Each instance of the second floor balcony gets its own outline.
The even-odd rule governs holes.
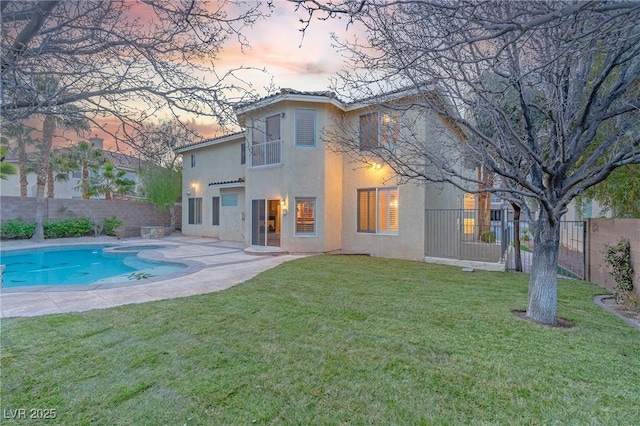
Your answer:
[[[251,145],[251,163],[252,167],[257,167],[278,164],[282,163],[282,140],[275,140]]]

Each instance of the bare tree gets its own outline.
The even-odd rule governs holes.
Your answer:
[[[55,121],[65,118],[71,121],[81,119],[111,135],[117,144],[135,141],[127,136],[140,128],[148,118],[158,115],[167,115],[175,118],[186,114],[212,118],[222,125],[233,119],[231,103],[249,98],[251,94],[235,69],[219,75],[213,65],[224,43],[234,36],[243,48],[247,44],[241,32],[264,14],[260,4],[240,1],[201,2],[194,0],[169,1],[85,0],[49,1],[39,0],[21,1],[0,1],[2,28],[1,46],[0,115],[5,123],[38,116],[43,118],[43,147],[50,147],[56,130]],[[38,163],[39,175],[37,179],[38,198],[34,239],[42,239],[41,220],[49,152],[44,149]],[[43,80],[56,83],[42,90]],[[115,127],[108,126],[107,122],[115,122]]]
[[[480,165],[495,176],[492,185],[478,178],[477,174],[462,173],[421,137],[404,137],[397,147],[367,152],[390,165],[403,180],[447,182],[473,193],[485,192],[496,193],[532,217],[530,205],[536,205],[533,264],[529,287],[527,317],[539,323],[554,325],[557,321],[557,265],[560,240],[560,219],[573,199],[590,187],[602,181],[617,168],[626,164],[640,163],[640,3],[635,2],[477,1],[383,1],[379,0],[325,2],[300,0],[293,2],[309,13],[303,25],[309,25],[314,17],[325,19],[344,15],[367,36],[362,40],[336,42],[350,64],[336,83],[335,90],[343,97],[354,99],[391,91],[401,87],[412,87],[419,95],[413,105],[434,113],[462,129],[464,143],[452,144],[449,149],[457,153],[459,160]],[[487,74],[500,76],[502,84],[487,84]],[[515,96],[512,110],[505,111],[506,96]],[[345,145],[345,150],[356,158],[363,153]],[[491,125],[482,127],[477,120],[480,115]]]
[[[2,33],[2,96],[1,117],[10,121],[50,112],[53,107],[72,103],[79,107],[75,114],[88,118],[92,125],[111,134],[118,143],[127,142],[126,135],[141,126],[150,117],[161,115],[176,117],[188,115],[212,118],[223,125],[233,118],[231,107],[232,103],[252,96],[237,69],[218,74],[214,65],[222,46],[233,36],[243,48],[248,45],[241,32],[268,12],[258,3],[232,0],[216,2],[204,2],[192,0],[172,1],[77,0],[57,1],[1,1]],[[44,94],[37,90],[35,82],[44,76],[59,82],[56,91]],[[117,129],[106,126],[107,118],[116,121]]]

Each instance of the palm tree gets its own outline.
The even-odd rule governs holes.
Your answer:
[[[9,145],[13,146],[13,151],[17,152],[18,160],[18,170],[20,185],[20,197],[27,197],[28,183],[28,174],[36,172],[37,168],[33,157],[28,155],[27,151],[27,147],[35,143],[31,136],[32,128],[21,123],[7,123],[3,128],[4,137],[7,139]]]
[[[74,165],[70,162],[68,150],[55,150],[51,154],[50,164],[47,177],[47,198],[54,198],[55,190],[55,182],[65,182],[69,180],[69,173],[74,169]]]
[[[83,199],[88,199],[92,196],[91,179],[91,172],[97,173],[102,165],[105,163],[105,159],[100,149],[96,149],[93,145],[86,141],[80,141],[75,146],[69,147],[68,162],[72,169],[80,169],[82,173],[81,181],[76,188],[81,190]]]
[[[7,146],[0,146],[0,179],[6,179],[8,175],[12,175],[17,173],[15,166],[11,164],[3,162],[7,152]]]
[[[90,195],[105,195],[105,199],[109,201],[113,199],[112,195],[124,195],[133,193],[136,182],[125,177],[127,172],[124,170],[117,170],[113,162],[107,161],[104,165],[104,170],[99,174],[90,179],[91,182],[89,190]]]
[[[50,163],[50,155],[52,148],[54,135],[57,127],[61,127],[75,130],[77,134],[82,130],[88,130],[87,120],[77,107],[71,104],[66,104],[62,106],[52,106],[43,111],[41,115],[44,116],[42,128],[42,138],[40,142],[40,149],[37,166],[36,193],[36,211],[35,216],[36,226],[31,239],[34,241],[39,242],[44,240],[44,230],[43,226],[45,211],[45,189]],[[59,82],[53,78],[47,77],[42,77],[36,83],[37,95],[50,99],[63,95],[59,88]]]

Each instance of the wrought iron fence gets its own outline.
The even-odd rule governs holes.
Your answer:
[[[425,227],[426,233],[425,256],[475,261],[496,262],[505,262],[506,270],[517,270],[515,249],[516,235],[520,236],[520,256],[523,272],[530,272],[535,248],[533,242],[533,227],[526,221],[514,221],[512,210],[493,209],[488,211],[459,209],[426,209],[425,214]],[[585,231],[584,222],[576,221],[562,221],[559,254],[558,275],[571,278],[585,279]]]
[[[558,255],[558,275],[564,277],[578,279],[585,279],[585,266],[586,262],[585,243],[585,226],[583,221],[561,221],[560,239],[560,243]],[[531,272],[534,248],[532,229],[527,221],[514,221],[512,220],[508,222],[508,227],[511,231],[510,243],[507,255],[507,270],[520,270],[527,273]],[[521,268],[517,268],[515,261],[516,260],[514,231],[519,228],[520,230],[520,246]]]

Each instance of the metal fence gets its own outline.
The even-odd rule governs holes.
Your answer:
[[[533,227],[526,221],[513,221],[513,211],[497,209],[487,211],[460,209],[426,209],[425,214],[425,256],[474,261],[495,262],[505,262],[507,270],[516,270],[514,241],[517,231],[521,243],[520,254],[523,272],[530,272],[535,248],[533,244]],[[561,235],[559,253],[558,275],[566,277],[585,279],[584,222],[572,221],[562,221],[561,226]]]
[[[585,233],[586,229],[583,221],[561,221],[560,239],[560,243],[558,255],[558,275],[564,277],[578,279],[585,279],[585,267],[586,263],[585,242]],[[516,270],[515,259],[514,234],[513,230],[520,228],[520,239],[521,247],[520,252],[523,272],[531,272],[533,253],[535,249],[533,242],[533,233],[527,221],[515,221],[511,220],[507,221],[509,230],[511,230],[511,237],[506,258],[506,262],[507,270]]]

